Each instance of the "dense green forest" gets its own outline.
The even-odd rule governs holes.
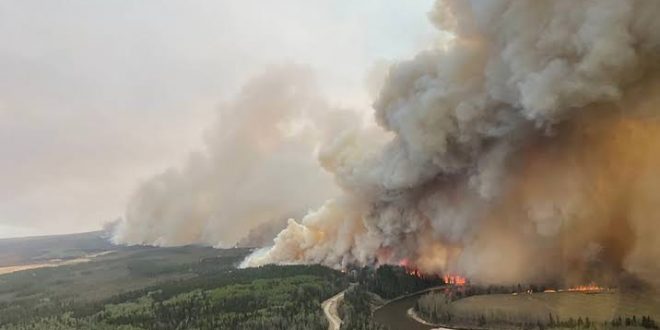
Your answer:
[[[5,329],[191,329],[327,329],[327,323],[320,306],[321,302],[344,288],[346,284],[342,274],[320,266],[268,266],[260,268],[237,270],[224,273],[227,277],[220,281],[216,275],[161,284],[133,292],[122,294],[88,306],[59,302],[55,303],[51,309],[37,310],[37,314],[11,323],[0,328]]]
[[[151,248],[147,247],[121,248],[110,254],[97,258],[90,262],[67,266],[42,268],[7,274],[0,276],[0,327],[41,317],[62,316],[73,309],[79,313],[90,314],[99,310],[105,302],[111,302],[141,295],[143,289],[162,283],[182,283],[188,281],[201,281],[210,276],[223,277],[222,274],[229,272],[250,252],[246,249],[237,249],[221,250],[203,247],[190,246],[175,248]]]
[[[200,247],[182,247],[178,248],[146,248],[126,249],[107,257],[84,264],[32,270],[0,276],[0,330],[17,329],[327,329],[327,323],[320,306],[322,301],[347,287],[347,280],[343,273],[320,266],[269,266],[238,270],[236,266],[250,251],[246,249],[218,250]]]
[[[372,292],[385,299],[392,299],[404,295],[412,293],[432,287],[442,285],[444,281],[438,276],[434,276],[422,277],[408,274],[403,267],[387,265],[383,265],[377,268],[367,267],[363,268],[358,271],[357,279],[358,283],[368,291]]]
[[[57,267],[33,269],[0,276],[0,330],[17,329],[327,329],[327,323],[321,307],[321,302],[352,284],[340,309],[344,321],[343,329],[384,329],[371,319],[371,309],[386,300],[441,283],[437,278],[421,278],[407,274],[403,268],[391,266],[356,268],[344,273],[321,266],[270,266],[237,270],[237,265],[250,253],[250,249],[230,249],[222,250],[196,246],[185,246],[173,248],[118,247],[112,252],[85,263]],[[84,254],[85,250],[77,251],[73,245],[56,249],[57,254]],[[44,248],[34,248],[34,255],[46,253]]]

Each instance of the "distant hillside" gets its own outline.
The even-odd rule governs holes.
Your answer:
[[[69,259],[81,257],[90,254],[120,248],[109,241],[106,233],[102,231],[64,235],[32,237],[20,238],[0,239],[0,267],[28,264],[48,261],[54,259]]]

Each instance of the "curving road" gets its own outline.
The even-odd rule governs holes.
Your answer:
[[[342,321],[338,314],[338,306],[340,302],[344,296],[345,290],[332,297],[326,300],[322,303],[322,307],[325,315],[328,321],[329,325],[328,330],[339,330],[341,326]]]

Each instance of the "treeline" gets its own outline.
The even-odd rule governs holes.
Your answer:
[[[650,316],[643,316],[639,318],[633,315],[632,317],[627,317],[623,318],[620,316],[605,324],[614,327],[622,327],[639,326],[646,329],[660,329],[660,328],[654,319]]]
[[[408,274],[403,267],[387,265],[383,265],[375,269],[370,267],[350,271],[357,272],[356,276],[359,284],[363,286],[366,290],[373,292],[386,299],[392,299],[404,295],[412,293],[432,287],[444,284],[441,278],[436,276],[425,277]]]
[[[595,322],[586,317],[585,318],[579,317],[576,319],[571,317],[567,319],[561,319],[550,312],[547,322],[537,321],[537,327],[542,330],[549,329],[605,329],[628,328],[659,329],[655,320],[649,316],[644,316],[638,317],[634,315],[625,317],[626,318],[620,316],[610,321],[602,322]]]

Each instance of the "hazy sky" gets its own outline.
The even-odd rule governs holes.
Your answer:
[[[377,62],[408,57],[431,41],[432,29],[425,16],[433,0],[268,0],[169,1],[159,0],[68,1],[0,0],[0,172],[0,237],[61,233],[93,230],[123,214],[126,201],[140,182],[170,166],[182,163],[188,152],[200,147],[204,129],[213,118],[218,104],[232,96],[242,83],[269,64],[292,62],[309,65],[316,71],[321,86],[330,99],[344,106],[364,107],[369,100],[364,87],[365,75]]]

